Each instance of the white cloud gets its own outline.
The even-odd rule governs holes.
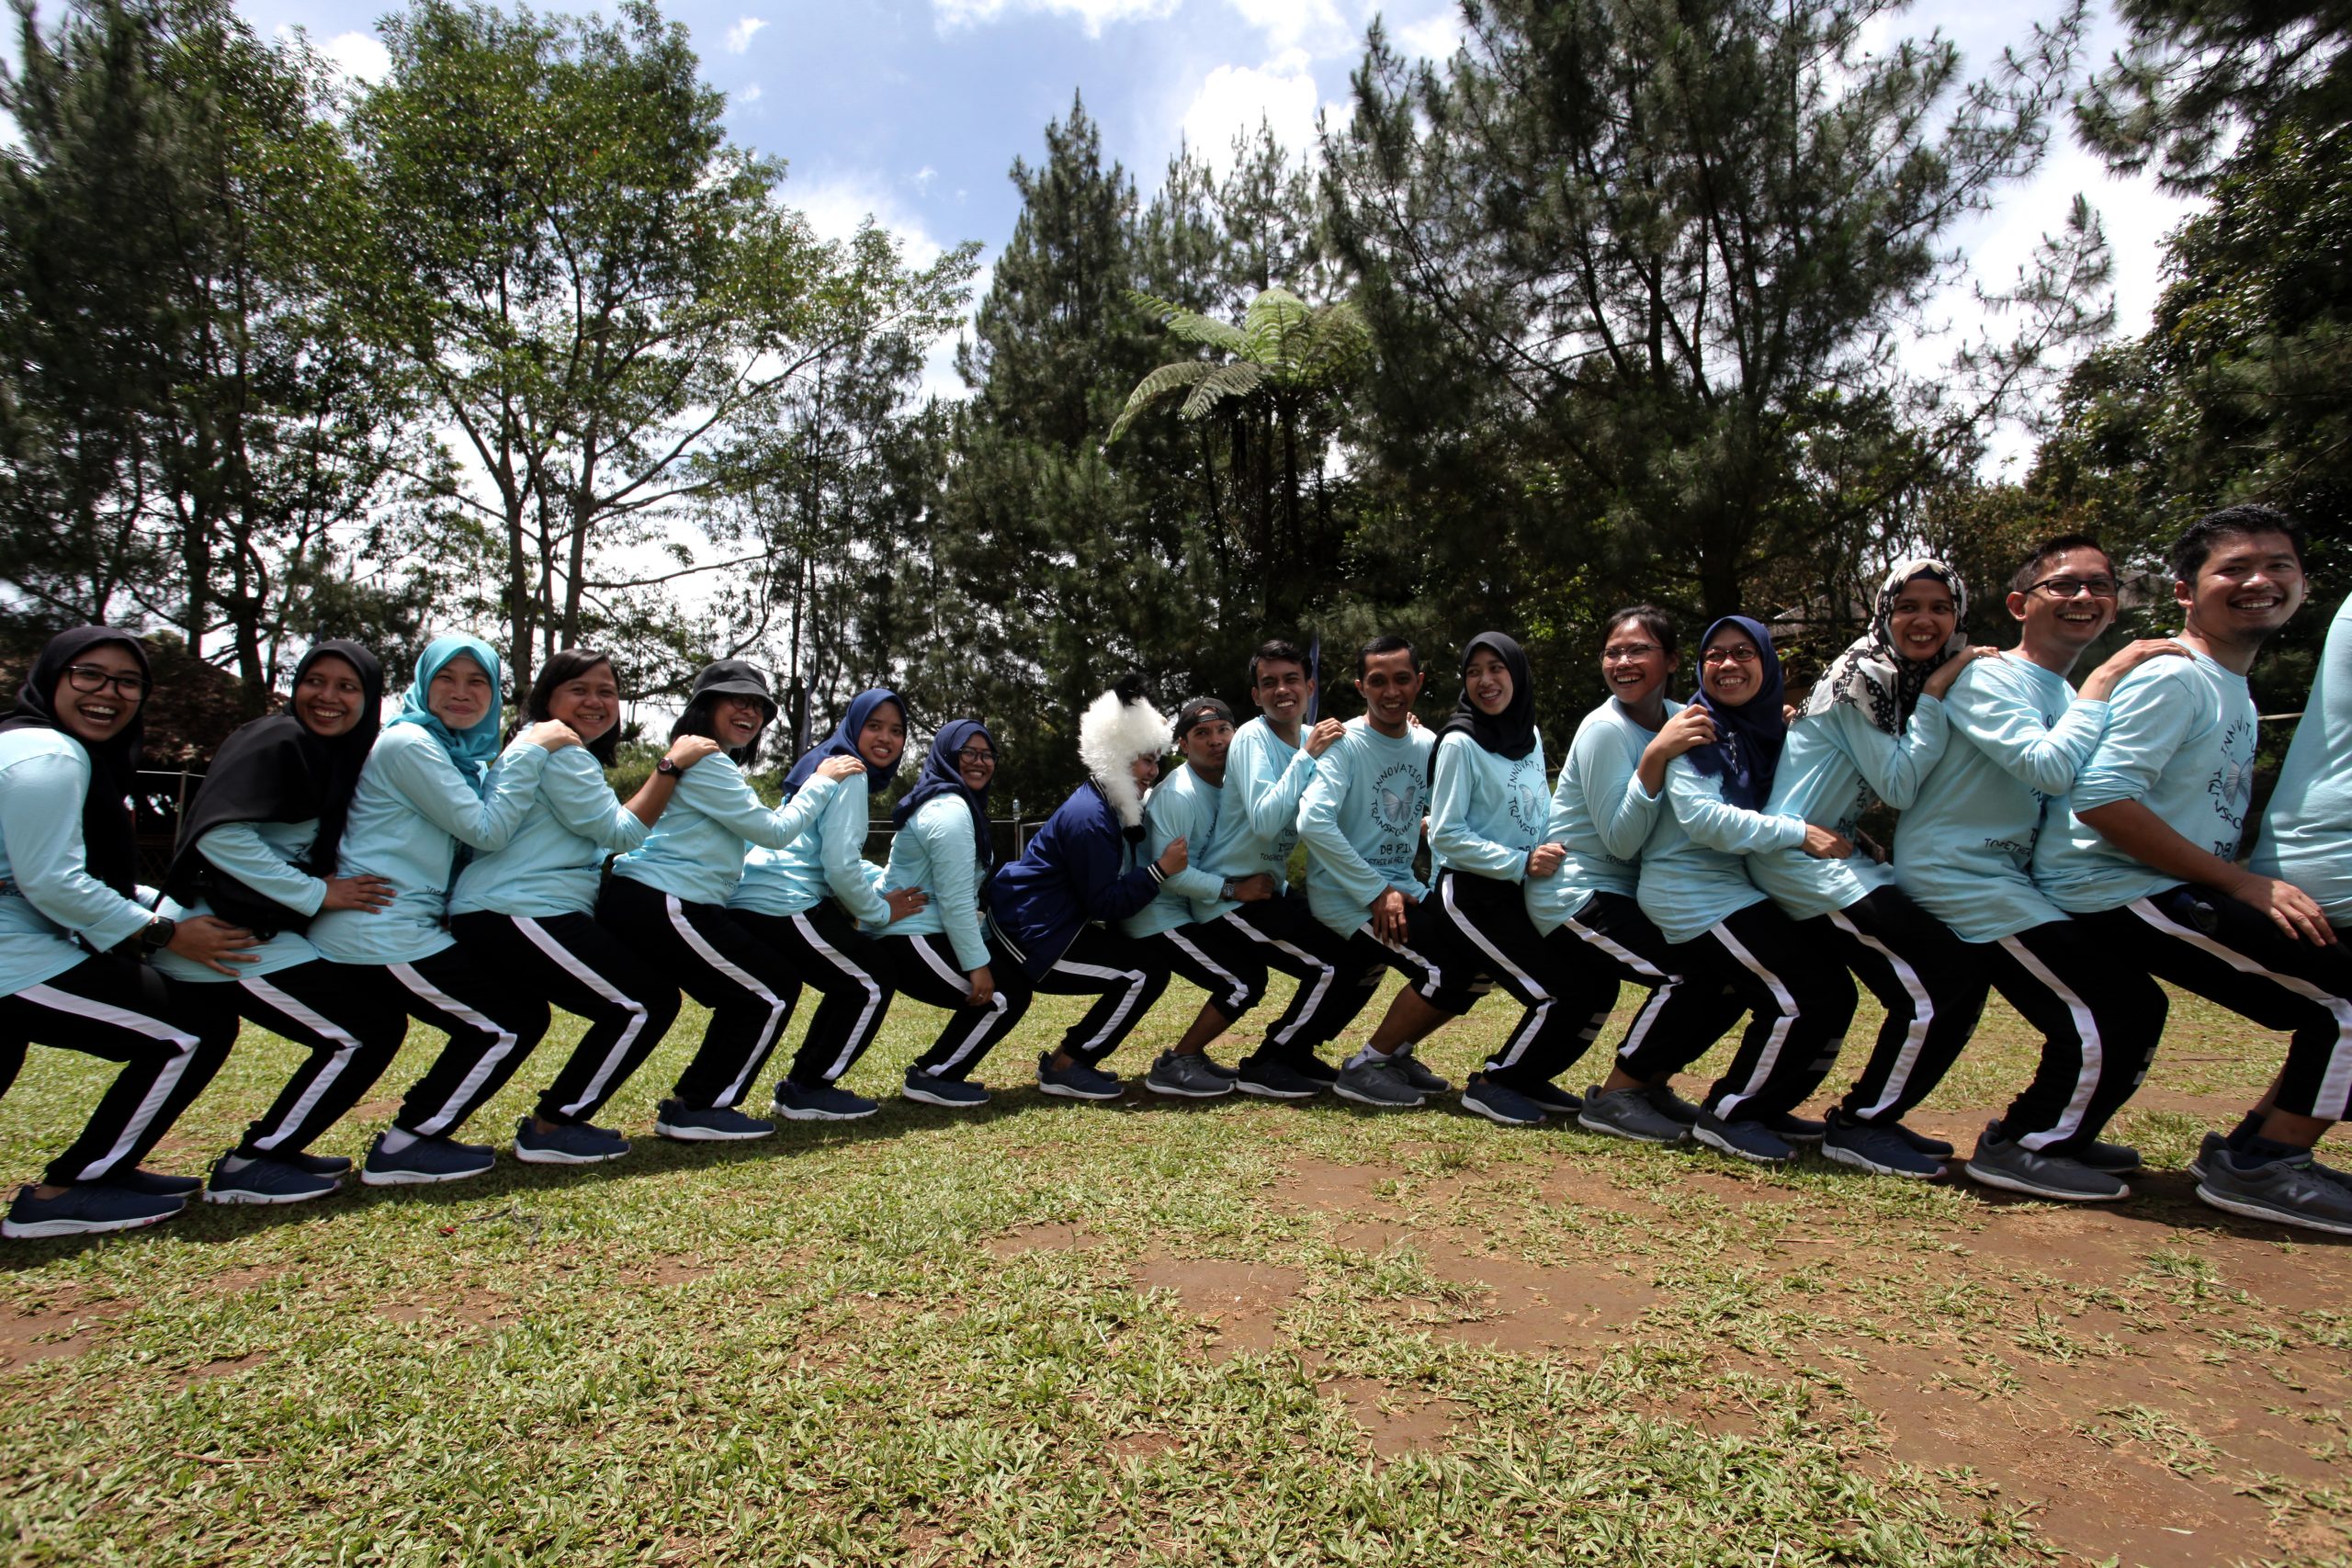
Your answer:
[[[1421,20],[1399,25],[1393,29],[1391,37],[1399,52],[1408,57],[1419,57],[1442,62],[1449,59],[1456,52],[1465,36],[1458,9],[1450,6]]]
[[[741,54],[748,52],[752,39],[758,32],[770,25],[764,18],[744,15],[735,25],[729,28],[725,36],[724,46],[728,52]]]
[[[388,51],[382,42],[371,34],[350,31],[334,36],[322,52],[345,74],[357,81],[370,84],[379,81],[390,73],[390,62]]]
[[[1330,0],[1227,0],[1229,6],[1246,23],[1265,32],[1269,49],[1277,52],[1305,47],[1319,57],[1352,52],[1356,39],[1355,30],[1341,16]]]
[[[748,85],[736,93],[734,102],[746,105],[757,102],[763,96],[763,87],[756,82]]]
[[[1088,37],[1100,37],[1106,25],[1167,17],[1178,7],[1182,0],[933,0],[933,8],[942,32],[994,23],[1009,13],[1073,17],[1080,19]]]
[[[884,180],[861,175],[791,181],[785,188],[784,200],[805,214],[818,236],[831,241],[851,238],[868,217],[899,242],[903,259],[912,266],[927,266],[939,258],[946,248],[929,233],[922,220],[900,205]]]
[[[910,183],[921,192],[927,194],[931,186],[937,176],[937,169],[929,165],[924,165],[910,176]]]
[[[1295,156],[1312,152],[1316,143],[1315,123],[1319,96],[1307,52],[1294,47],[1258,67],[1221,64],[1210,71],[1180,119],[1186,141],[1197,156],[1220,173],[1231,166],[1231,143],[1236,134],[1254,134],[1262,120],[1270,125],[1283,148]]]

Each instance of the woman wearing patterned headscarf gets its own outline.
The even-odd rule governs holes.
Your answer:
[[[447,1034],[447,1043],[369,1150],[359,1175],[367,1186],[407,1185],[460,1179],[488,1172],[495,1162],[490,1147],[458,1143],[450,1134],[498,1089],[544,1035],[550,1021],[548,1006],[453,937],[447,927],[447,899],[462,853],[494,852],[513,839],[537,796],[540,773],[549,750],[578,742],[570,728],[554,722],[532,726],[501,760],[500,660],[489,645],[470,637],[447,636],[430,642],[419,657],[413,683],[368,754],[352,801],[338,855],[338,876],[379,878],[392,893],[381,908],[329,910],[311,922],[308,939],[322,956],[340,964],[379,965],[390,976],[405,1015]]]
[[[1747,616],[1729,616],[1712,625],[1701,645],[1698,707],[1712,739],[1673,757],[1664,769],[1665,804],[1640,852],[1637,902],[1669,943],[1671,968],[1698,986],[1729,990],[1752,1016],[1728,1069],[1706,1094],[1690,1136],[1706,1146],[1756,1163],[1785,1163],[1809,1128],[1790,1113],[1813,1089],[1850,1019],[1857,994],[1844,969],[1819,961],[1820,934],[1784,915],[1748,878],[1748,863],[1758,852],[1785,848],[1825,859],[1851,855],[1851,841],[1829,829],[1766,809],[1787,737],[1781,665],[1766,627]],[[1651,1036],[1620,1053],[1619,1066],[1635,1083],[1655,1083],[1687,1066],[1712,1043]]]
[[[176,921],[151,911],[136,881],[137,850],[130,805],[151,677],[145,653],[130,632],[87,626],[57,635],[40,650],[9,712],[0,716],[0,1092],[13,1080],[28,1042],[81,1051],[124,1065],[78,1138],[51,1163],[41,1184],[19,1190],[0,1231],[12,1238],[93,1234],[151,1224],[178,1213],[199,1182],[141,1171],[137,1165],[219,1067],[237,1032],[234,1014],[199,988],[177,984],[141,960],[167,949],[193,961],[224,966],[254,944],[246,933],[209,916]]]
[[[1869,856],[1823,861],[1788,848],[1751,855],[1751,878],[1794,920],[1826,917],[1834,952],[1883,1004],[1886,1013],[1870,1060],[1854,1088],[1826,1120],[1824,1156],[1876,1174],[1930,1179],[1939,1174],[1951,1145],[1905,1128],[1900,1118],[1933,1090],[1973,1032],[1987,993],[1987,975],[1955,937],[1901,891],[1890,867]],[[1899,562],[1882,581],[1868,630],[1826,668],[1790,730],[1767,809],[1855,839],[1860,818],[1875,803],[1906,810],[1930,768],[1942,756],[1948,731],[1942,699],[1967,664],[1995,650],[1965,644],[1966,587],[1957,572],[1941,561],[1918,557]]]

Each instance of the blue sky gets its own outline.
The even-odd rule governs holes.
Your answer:
[[[1182,140],[1221,154],[1233,132],[1268,116],[1287,144],[1308,145],[1318,107],[1342,111],[1366,24],[1376,12],[1405,51],[1443,56],[1458,37],[1458,9],[1449,0],[785,0],[673,1],[664,12],[689,27],[708,80],[729,94],[729,128],[740,141],[790,161],[786,196],[829,232],[846,232],[868,212],[901,236],[918,260],[964,238],[983,242],[985,265],[1011,234],[1018,202],[1006,175],[1014,157],[1040,157],[1043,128],[1081,91],[1113,156],[1126,165],[1147,195]],[[1959,236],[1988,284],[2006,281],[2080,190],[2100,209],[2117,253],[2120,331],[2143,329],[2156,289],[2161,238],[2185,209],[2140,183],[2118,182],[2070,141],[2054,151],[2042,175]],[[1944,29],[1979,72],[2056,8],[2057,0],[1928,0],[1894,24],[1901,35]],[[381,0],[244,0],[239,8],[265,33],[295,25],[356,74],[380,71],[383,52],[372,36]],[[934,356],[931,382],[942,392],[958,389],[944,353]],[[1966,299],[1953,299],[1948,312],[1963,328],[1974,312]],[[2099,56],[2117,42],[2111,24],[2101,24]]]

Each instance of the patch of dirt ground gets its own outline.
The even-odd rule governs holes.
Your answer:
[[[1136,1264],[1133,1273],[1139,1291],[1172,1291],[1187,1313],[1208,1319],[1216,1332],[1209,1352],[1212,1361],[1223,1361],[1240,1352],[1274,1350],[1285,1342],[1277,1320],[1279,1314],[1296,1295],[1304,1277],[1298,1269],[1276,1266],[1213,1259],[1182,1259],[1152,1256]]]

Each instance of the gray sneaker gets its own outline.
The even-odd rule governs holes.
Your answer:
[[[1453,1087],[1450,1081],[1429,1068],[1418,1059],[1413,1047],[1408,1045],[1396,1054],[1391,1059],[1396,1063],[1406,1082],[1425,1095],[1450,1091]]]
[[[1204,1054],[1179,1055],[1171,1051],[1162,1053],[1153,1063],[1144,1080],[1144,1087],[1152,1093],[1164,1096],[1197,1099],[1219,1098],[1235,1093],[1236,1080],[1218,1071]]]
[[[1374,1055],[1361,1065],[1342,1067],[1332,1090],[1342,1099],[1375,1108],[1412,1108],[1423,1104],[1424,1093],[1408,1079],[1400,1066],[1404,1053],[1387,1056]]]
[[[1687,1134],[1687,1127],[1657,1109],[1641,1087],[1605,1093],[1596,1085],[1589,1089],[1576,1120],[1578,1126],[1589,1131],[1645,1144],[1669,1145],[1680,1142]]]
[[[1963,1169],[1980,1184],[2045,1199],[2065,1201],[2115,1201],[2130,1196],[2130,1189],[2123,1180],[2069,1157],[2036,1153],[2001,1136],[1998,1122],[1989,1123]]]
[[[1701,1107],[1677,1095],[1668,1081],[1661,1080],[1638,1090],[1658,1112],[1687,1129],[1696,1124],[1702,1113]]]
[[[2226,1138],[2222,1134],[2209,1132],[2203,1135],[2198,1154],[2192,1157],[2187,1168],[2188,1175],[2201,1182],[2215,1158],[2226,1146]],[[2314,1156],[2310,1168],[2316,1174],[2341,1186],[2352,1189],[2352,1174],[2322,1162]]]
[[[2212,1207],[2242,1216],[2333,1234],[2352,1235],[2352,1190],[2323,1174],[2309,1153],[2248,1166],[2225,1148],[2208,1159],[2195,1196]]]

